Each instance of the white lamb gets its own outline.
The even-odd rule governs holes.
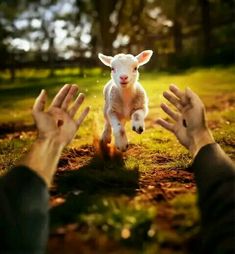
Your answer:
[[[146,50],[135,56],[128,54],[118,54],[113,57],[104,55],[100,53],[98,56],[102,63],[103,63],[107,66],[111,67],[111,80],[105,85],[104,90],[105,103],[104,108],[105,125],[101,140],[103,146],[111,142],[112,128],[115,139],[115,146],[122,152],[126,151],[128,147],[128,142],[125,130],[125,125],[126,121],[131,119],[132,123],[132,130],[140,134],[143,132],[145,127],[144,120],[148,112],[148,98],[144,89],[138,81],[139,76],[138,67],[143,65],[149,61],[153,53],[153,50]]]

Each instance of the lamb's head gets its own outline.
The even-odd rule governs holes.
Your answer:
[[[154,51],[150,50],[145,50],[138,55],[134,56],[130,54],[118,54],[113,57],[111,56],[107,56],[100,53],[98,56],[102,63],[103,63],[107,66],[111,67],[111,76],[114,81],[116,85],[122,88],[126,88],[131,86],[134,85],[137,80],[138,80],[139,76],[138,68],[143,65],[149,61]]]

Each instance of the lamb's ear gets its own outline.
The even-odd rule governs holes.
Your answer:
[[[141,66],[147,63],[150,59],[153,53],[153,51],[151,50],[146,50],[142,51],[140,54],[139,53],[136,57],[138,61],[140,67]]]
[[[110,67],[111,66],[111,62],[113,58],[114,57],[104,55],[104,54],[99,53],[98,56],[98,57],[104,65],[105,65]]]

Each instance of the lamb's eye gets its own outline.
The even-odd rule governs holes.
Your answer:
[[[113,66],[111,69],[111,71],[114,71],[115,70]]]
[[[135,66],[134,71],[137,71],[137,67],[136,68]]]

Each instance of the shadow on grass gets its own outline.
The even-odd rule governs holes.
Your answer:
[[[7,87],[5,86],[2,88],[0,87],[2,97],[15,96],[20,98],[21,97],[35,97],[41,90],[42,89],[53,89],[58,86],[61,82],[61,78],[31,78],[29,79],[19,78],[14,82],[16,83],[9,83]]]
[[[118,200],[120,196],[130,197],[135,195],[136,191],[139,187],[139,173],[138,168],[127,169],[122,158],[117,158],[104,160],[100,158],[96,157],[90,160],[89,163],[77,170],[63,171],[58,173],[55,180],[56,189],[54,194],[65,197],[65,202],[62,204],[51,209],[51,228],[70,223],[76,222],[80,214],[85,214],[94,213],[93,209],[96,207],[98,213],[103,213],[105,208],[105,199],[113,198]]]
[[[84,93],[88,96],[100,93],[102,88],[106,81],[102,81],[100,85],[96,83],[100,81],[100,77],[95,78],[97,77],[82,78],[74,76],[55,76],[57,77],[45,78],[19,78],[13,83],[8,81],[4,82],[4,86],[0,86],[0,105],[4,105],[2,107],[8,106],[9,108],[14,100],[14,104],[15,103],[23,99],[36,98],[42,89],[46,89],[50,98],[56,93],[55,89],[59,89],[61,87],[65,84],[78,84],[79,88],[79,91]]]

